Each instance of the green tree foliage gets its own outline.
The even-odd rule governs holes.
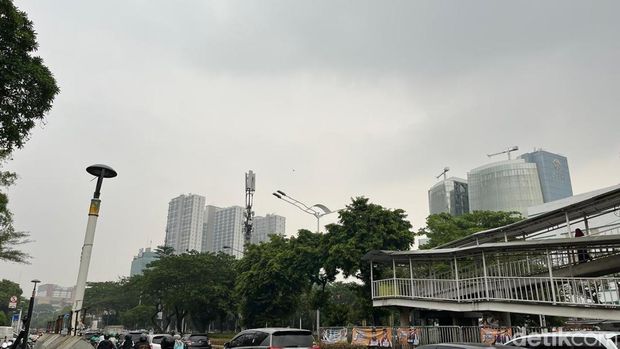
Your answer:
[[[139,301],[139,292],[129,278],[125,278],[116,282],[112,281],[102,282],[92,282],[88,283],[88,287],[85,291],[85,296],[84,307],[88,313],[102,317],[104,324],[119,324],[121,320],[120,315],[123,311],[126,311],[136,306]]]
[[[0,158],[0,162],[6,161],[14,150],[23,146],[36,122],[43,120],[46,113],[50,110],[55,96],[59,91],[56,82],[48,68],[44,65],[42,59],[34,55],[37,49],[36,33],[34,32],[32,23],[24,12],[17,9],[11,0],[0,0]],[[0,260],[22,263],[27,262],[29,256],[25,253],[11,247],[27,242],[28,233],[16,231],[13,226],[12,215],[8,207],[8,197],[4,192],[0,192]],[[0,171],[0,187],[6,187],[12,185],[16,178],[16,173]]]
[[[7,326],[11,325],[8,317],[5,312],[1,311],[0,312],[0,326]]]
[[[128,328],[134,329],[147,328],[151,327],[151,319],[153,311],[151,306],[143,304],[140,304],[136,306],[121,313],[121,323]]]
[[[339,222],[327,226],[328,233],[325,246],[328,250],[326,265],[330,268],[340,268],[344,275],[357,277],[367,285],[370,280],[370,271],[368,263],[362,261],[363,255],[372,250],[408,250],[414,240],[411,223],[407,220],[405,212],[400,209],[390,210],[379,205],[370,203],[367,198],[360,197],[353,199],[351,204],[339,212]]]
[[[34,55],[38,46],[32,22],[28,18],[25,12],[18,10],[11,0],[0,0],[0,82],[0,126],[0,148],[10,154],[14,149],[22,147],[30,132],[37,122],[42,120],[47,112],[51,109],[53,100],[59,91],[52,73],[43,63],[42,59]]]
[[[160,245],[159,247],[158,245],[155,251],[155,252],[159,258],[161,258],[174,255],[174,248],[170,246]]]
[[[3,278],[0,282],[0,311],[5,312],[7,315],[11,310],[7,307],[10,300],[11,296],[17,296],[21,301],[22,297],[22,290],[18,284],[12,281]]]
[[[0,326],[5,326],[10,325],[10,314],[17,309],[9,309],[8,304],[12,296],[17,296],[20,301],[19,307],[23,302],[23,298],[21,297],[23,292],[18,284],[12,281],[3,278],[0,282]]]
[[[365,317],[359,297],[361,285],[354,283],[335,282],[327,286],[327,291],[329,294],[329,299],[321,314],[321,322],[323,326],[342,326],[360,324]]]
[[[270,326],[284,325],[280,322],[293,314],[299,305],[300,295],[311,286],[312,282],[306,270],[297,268],[307,261],[295,254],[292,240],[274,234],[268,243],[248,246],[243,259],[239,261],[238,266],[239,275],[236,286],[236,294],[240,302],[239,307],[243,322],[246,327],[260,327],[266,323]]]
[[[162,309],[164,316],[164,328],[173,321],[177,331],[181,330],[182,321],[189,313],[196,322],[196,326],[203,330],[207,323],[219,317],[223,317],[234,308],[232,293],[236,277],[234,266],[235,258],[226,254],[201,253],[193,252],[179,255],[169,255],[151,263],[149,269],[145,270],[140,282],[143,301],[154,306],[154,315]],[[153,321],[153,325],[157,327],[157,323]]]
[[[27,233],[25,232],[16,231],[13,225],[13,216],[8,207],[8,196],[4,193],[0,191],[0,260],[21,263],[26,263],[29,257],[29,255],[13,247],[19,245],[29,242]],[[17,177],[15,173],[0,171],[0,187],[7,187],[13,185]],[[6,160],[6,153],[0,152],[0,165]]]
[[[328,250],[325,264],[328,269],[340,269],[345,276],[354,276],[362,281],[362,285],[357,288],[360,309],[368,316],[372,315],[373,322],[377,321],[383,311],[373,308],[371,302],[370,265],[362,260],[363,255],[372,250],[409,250],[414,240],[411,223],[407,220],[405,212],[401,209],[387,209],[379,205],[370,203],[368,198],[359,197],[352,200],[351,204],[339,212],[339,221],[326,227],[328,232],[324,246]]]
[[[514,223],[523,219],[519,212],[484,211],[476,211],[459,216],[453,216],[447,213],[436,214],[427,216],[426,227],[419,229],[417,235],[426,235],[429,241],[420,248],[425,249],[430,249],[470,235],[474,233],[488,229],[495,228]]]

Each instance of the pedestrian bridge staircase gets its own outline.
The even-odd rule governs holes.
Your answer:
[[[373,305],[378,306],[391,306],[456,311],[497,311],[601,319],[620,320],[620,234],[604,235],[590,235],[589,218],[620,213],[620,184],[569,202],[543,214],[503,227],[483,231],[449,243],[434,249],[407,251],[370,251],[363,258],[370,263]],[[572,234],[574,224],[584,227],[587,236],[575,238]],[[567,238],[548,238],[561,235],[559,229],[566,229]]]

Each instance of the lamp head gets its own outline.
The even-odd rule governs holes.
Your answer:
[[[117,172],[109,166],[101,164],[96,164],[90,166],[86,168],[86,171],[90,174],[97,177],[110,178],[116,177],[117,176]]]

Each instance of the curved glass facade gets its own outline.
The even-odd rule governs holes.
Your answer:
[[[430,214],[435,214],[445,212],[449,213],[454,216],[458,216],[469,212],[467,181],[455,177],[451,177],[436,184],[428,191],[429,201],[429,208]]]
[[[468,173],[469,195],[469,203],[470,211],[482,210],[499,211],[517,211],[527,216],[527,207],[543,204],[543,198],[536,163],[527,163],[523,158],[492,163],[472,170]]]

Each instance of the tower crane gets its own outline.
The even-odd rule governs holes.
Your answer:
[[[436,179],[439,179],[442,175],[443,177],[443,179],[446,180],[446,174],[450,169],[450,168],[446,166],[440,174],[436,176]]]
[[[517,146],[513,146],[511,147],[510,147],[506,150],[500,152],[489,154],[486,155],[490,158],[494,156],[503,154],[507,154],[509,161],[511,158],[510,152],[516,151],[520,148]]]

